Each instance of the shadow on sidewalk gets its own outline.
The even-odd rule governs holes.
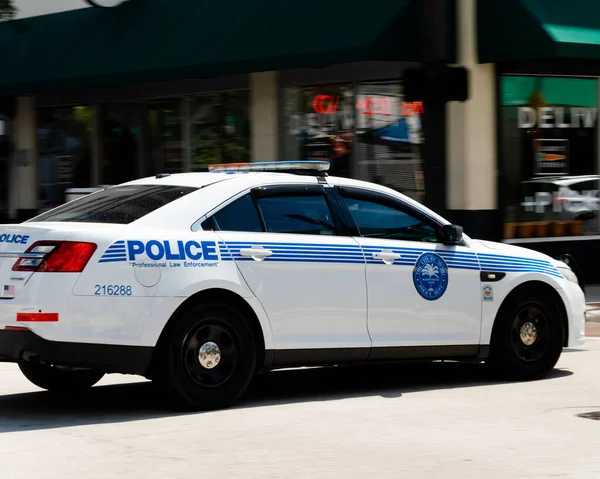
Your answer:
[[[277,405],[377,396],[396,400],[407,394],[416,394],[427,391],[471,387],[492,386],[502,383],[490,380],[483,365],[475,364],[442,363],[374,366],[361,366],[303,369],[280,371],[257,377],[245,396],[233,409],[259,408]],[[210,414],[210,412],[179,413],[168,409],[165,399],[152,383],[144,382],[95,387],[77,396],[62,397],[45,392],[37,392],[0,396],[0,433],[47,429],[96,424],[116,423],[177,416],[187,414]],[[550,380],[572,374],[568,371],[556,369],[544,380]]]

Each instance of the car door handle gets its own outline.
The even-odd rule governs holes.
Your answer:
[[[382,260],[384,263],[389,264],[393,263],[393,262],[401,257],[401,255],[397,253],[395,253],[389,250],[382,250],[384,251],[372,253],[372,257],[375,259]]]
[[[247,249],[240,249],[240,256],[246,257],[250,257],[258,261],[270,256],[274,253],[273,252],[260,246],[261,247],[254,247]]]

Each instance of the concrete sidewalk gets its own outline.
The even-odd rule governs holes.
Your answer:
[[[592,321],[588,321],[585,328],[586,330],[586,337],[600,337],[600,322]]]

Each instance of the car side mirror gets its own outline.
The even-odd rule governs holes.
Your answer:
[[[442,239],[444,244],[449,245],[453,245],[460,244],[463,239],[463,228],[460,226],[451,224],[449,225],[443,225],[441,229]]]

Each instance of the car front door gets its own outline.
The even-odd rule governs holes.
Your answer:
[[[261,302],[271,323],[275,347],[275,360],[280,362],[285,354],[299,353],[298,360],[306,361],[317,357],[315,350],[320,350],[324,360],[330,360],[326,354],[349,354],[356,359],[366,359],[371,344],[366,325],[367,299],[365,272],[366,266],[362,250],[354,238],[338,234],[340,221],[335,218],[337,202],[328,200],[328,195],[321,185],[279,185],[256,188],[236,198],[208,218],[209,227],[217,231],[251,290]]]
[[[479,345],[482,299],[479,264],[475,253],[467,246],[442,244],[438,238],[439,223],[397,198],[377,191],[359,188],[337,187],[339,197],[348,218],[354,221],[360,235],[356,238],[363,249],[367,263],[368,313],[368,327],[373,344],[372,359],[385,354],[386,347]],[[435,355],[435,349],[421,348],[425,355]],[[474,349],[466,347],[465,354]]]

